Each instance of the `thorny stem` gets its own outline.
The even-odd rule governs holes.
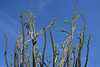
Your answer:
[[[88,66],[87,65],[88,59],[89,50],[89,46],[91,35],[90,33],[89,37],[87,46],[87,50],[86,61],[84,67]]]
[[[67,56],[67,67],[69,67],[69,63],[70,61],[69,62],[70,57],[70,53],[72,41],[73,39],[74,29],[73,24],[75,21],[76,20],[81,16],[77,17],[75,17],[76,13],[76,10],[77,0],[76,0],[74,13],[73,21],[71,23],[71,34],[69,44],[68,48],[69,46]]]
[[[55,67],[55,56],[54,45],[52,34],[51,29],[51,27],[49,28],[50,32],[51,39],[53,51],[53,67]]]
[[[8,39],[5,34],[4,32],[4,36],[6,39],[6,43],[5,54],[5,60],[7,67],[9,67],[6,55],[7,53],[7,47]]]
[[[46,42],[47,40],[45,27],[43,28],[44,30],[45,38],[45,42],[43,51],[42,60],[42,67],[44,67],[44,57],[46,46]]]
[[[12,49],[11,52],[11,58],[10,67],[12,67]]]
[[[50,35],[52,44],[53,54],[53,67],[55,67],[55,62],[56,64],[55,59],[55,55],[54,44],[52,35],[51,28],[58,19],[60,16],[59,14],[58,17],[54,20],[55,21],[51,23],[50,26],[49,31],[50,29]]]
[[[67,67],[69,67],[69,62],[70,54],[71,46],[73,38],[74,28],[73,27],[73,23],[71,23],[71,31],[72,29],[70,38],[69,43],[69,47],[68,45],[69,49],[68,47],[67,59]]]
[[[22,61],[20,67],[24,67],[24,49],[25,37],[24,30],[23,17],[23,13],[21,12],[22,15],[19,17],[21,17],[22,27],[23,39],[23,46],[22,55],[23,53]]]
[[[81,34],[80,35],[80,39],[78,52],[78,67],[81,67],[81,51],[83,47],[84,43],[85,31],[86,25],[86,21],[81,11],[81,15],[84,21],[84,28]]]
[[[73,50],[74,57],[73,66],[74,67],[75,65],[75,57],[76,59],[75,53],[76,45]]]
[[[28,60],[27,61],[28,67],[31,67],[30,62],[30,56],[29,49],[28,40],[28,36],[26,40],[27,44],[27,46],[28,54],[27,52],[28,56]]]

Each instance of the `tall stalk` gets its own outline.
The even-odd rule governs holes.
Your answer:
[[[8,39],[4,33],[4,37],[6,38],[6,43],[5,54],[5,60],[7,67],[9,67],[6,54],[7,54],[7,49]]]
[[[22,61],[20,65],[20,67],[24,67],[24,46],[25,40],[24,27],[23,18],[23,14],[22,11],[20,16],[21,18],[22,27],[23,39],[23,43],[22,56]]]
[[[46,43],[47,40],[45,27],[42,29],[44,30],[45,40],[43,51],[42,60],[42,67],[44,67],[44,56],[45,58],[44,54],[45,55]]]

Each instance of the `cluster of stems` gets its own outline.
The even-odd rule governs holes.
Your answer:
[[[50,67],[51,64],[52,66],[53,67],[81,67],[83,62],[81,62],[81,54],[82,54],[81,52],[83,48],[83,47],[87,42],[87,49],[86,60],[84,66],[85,67],[87,66],[89,50],[89,44],[91,36],[91,33],[89,36],[88,40],[85,41],[85,35],[86,21],[81,11],[81,15],[77,15],[76,10],[76,8],[77,0],[76,1],[74,12],[74,14],[73,18],[71,22],[70,21],[66,21],[62,23],[69,23],[71,26],[71,32],[65,31],[66,30],[61,30],[57,29],[58,31],[65,32],[67,35],[64,40],[62,44],[62,41],[59,45],[59,43],[54,43],[52,32],[52,27],[58,19],[59,19],[60,15],[57,15],[58,17],[54,19],[54,21],[50,23],[51,24],[46,27],[45,27],[38,32],[36,34],[35,29],[35,22],[34,18],[35,18],[37,14],[34,14],[29,11],[29,14],[23,13],[21,10],[21,16],[20,14],[21,19],[22,29],[22,36],[21,34],[18,30],[18,32],[20,36],[19,37],[16,41],[16,43],[14,53],[14,67]],[[77,19],[78,21],[78,17],[79,18],[82,17],[84,21],[84,26],[83,30],[79,33],[79,38],[77,40],[79,39],[79,43],[77,45],[73,45],[71,44],[75,41],[73,41],[74,32],[76,28],[76,24],[75,23]],[[48,38],[47,37],[46,30],[49,28],[51,40],[50,39],[52,46],[51,44],[52,48],[52,52],[53,54],[48,57],[45,57],[48,55],[45,55],[47,40]],[[44,30],[44,39],[45,37],[43,51],[41,52],[36,45],[37,43],[37,38],[39,38],[39,34],[41,34]],[[5,57],[5,60],[7,67],[9,67],[9,65],[7,59],[7,47],[8,39],[4,33],[4,36],[6,39]],[[11,60],[10,67],[12,67],[12,61],[13,57],[12,52],[11,50]],[[27,18],[24,22],[23,18],[25,17]],[[76,54],[76,49],[78,46],[78,51]],[[25,33],[25,30],[27,30],[27,33]],[[60,48],[57,47],[59,46]],[[20,60],[19,58],[20,56]],[[33,54],[30,54],[31,53]],[[31,55],[33,56],[30,56]]]

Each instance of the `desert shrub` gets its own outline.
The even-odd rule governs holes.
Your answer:
[[[86,21],[81,11],[81,15],[78,15],[76,12],[76,6],[77,2],[76,0],[75,8],[72,10],[74,10],[74,14],[72,19],[71,21],[67,21],[67,19],[65,22],[61,22],[66,24],[67,24],[67,23],[71,25],[71,32],[65,31],[67,30],[62,30],[56,29],[57,31],[64,32],[67,34],[63,42],[58,43],[54,43],[52,32],[53,33],[51,29],[54,25],[56,21],[60,18],[60,15],[57,15],[57,18],[54,18],[54,21],[50,23],[51,24],[46,27],[42,27],[44,28],[42,29],[37,33],[34,31],[36,30],[35,27],[35,21],[34,19],[38,14],[31,13],[29,10],[29,14],[27,14],[21,11],[21,15],[20,15],[22,27],[22,35],[18,30],[17,32],[19,33],[19,37],[17,38],[14,52],[14,67],[25,67],[23,66],[28,67],[32,67],[30,66],[37,67],[49,67],[50,65],[50,64],[54,67],[81,67],[81,56],[82,52],[81,54],[84,45],[87,44],[87,49],[86,60],[84,66],[85,67],[87,66],[89,50],[89,45],[91,34],[90,34],[88,39],[85,42],[85,33],[86,25]],[[73,39],[74,34],[76,27],[77,23],[76,21],[80,18],[82,18],[84,21],[84,26],[81,32],[77,32],[79,35],[79,37],[75,39],[79,40],[79,43],[76,45],[71,44],[74,42]],[[47,37],[46,30],[49,30],[46,28],[50,28],[49,29],[51,40],[50,40],[52,44],[52,50],[53,56],[51,55],[48,57],[46,57],[45,51],[47,51],[46,48],[47,41]],[[39,35],[43,33],[41,32],[44,32],[44,36],[45,40],[44,42],[43,51],[41,52],[38,48],[36,44],[37,44],[37,38],[39,38]],[[7,47],[8,39],[4,33],[4,37],[6,38],[6,43],[5,56],[5,60],[7,67],[9,67],[6,54],[7,54]],[[10,66],[12,67],[12,50],[11,53],[11,61]],[[32,53],[32,57],[31,55],[30,53]],[[27,30],[27,32],[24,31]],[[77,49],[78,51],[78,52],[76,51]],[[19,58],[20,56],[20,60]],[[31,60],[32,58],[32,62]],[[24,19],[26,20],[23,20]]]

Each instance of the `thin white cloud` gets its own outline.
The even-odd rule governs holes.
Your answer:
[[[1,10],[0,11],[1,15],[0,13],[0,31],[1,33],[3,29],[4,32],[10,33],[12,36],[15,36],[17,29],[20,29],[20,25],[17,21],[12,18],[7,14]]]
[[[43,10],[47,4],[51,2],[53,0],[40,0],[42,1],[36,0],[38,1],[39,11]]]
[[[7,18],[9,20],[9,24],[11,24],[15,26],[17,28],[21,25],[15,20],[3,11],[1,9],[0,12],[2,15],[3,16],[6,18],[1,18],[6,20]],[[7,22],[6,21],[6,23],[7,23]]]

